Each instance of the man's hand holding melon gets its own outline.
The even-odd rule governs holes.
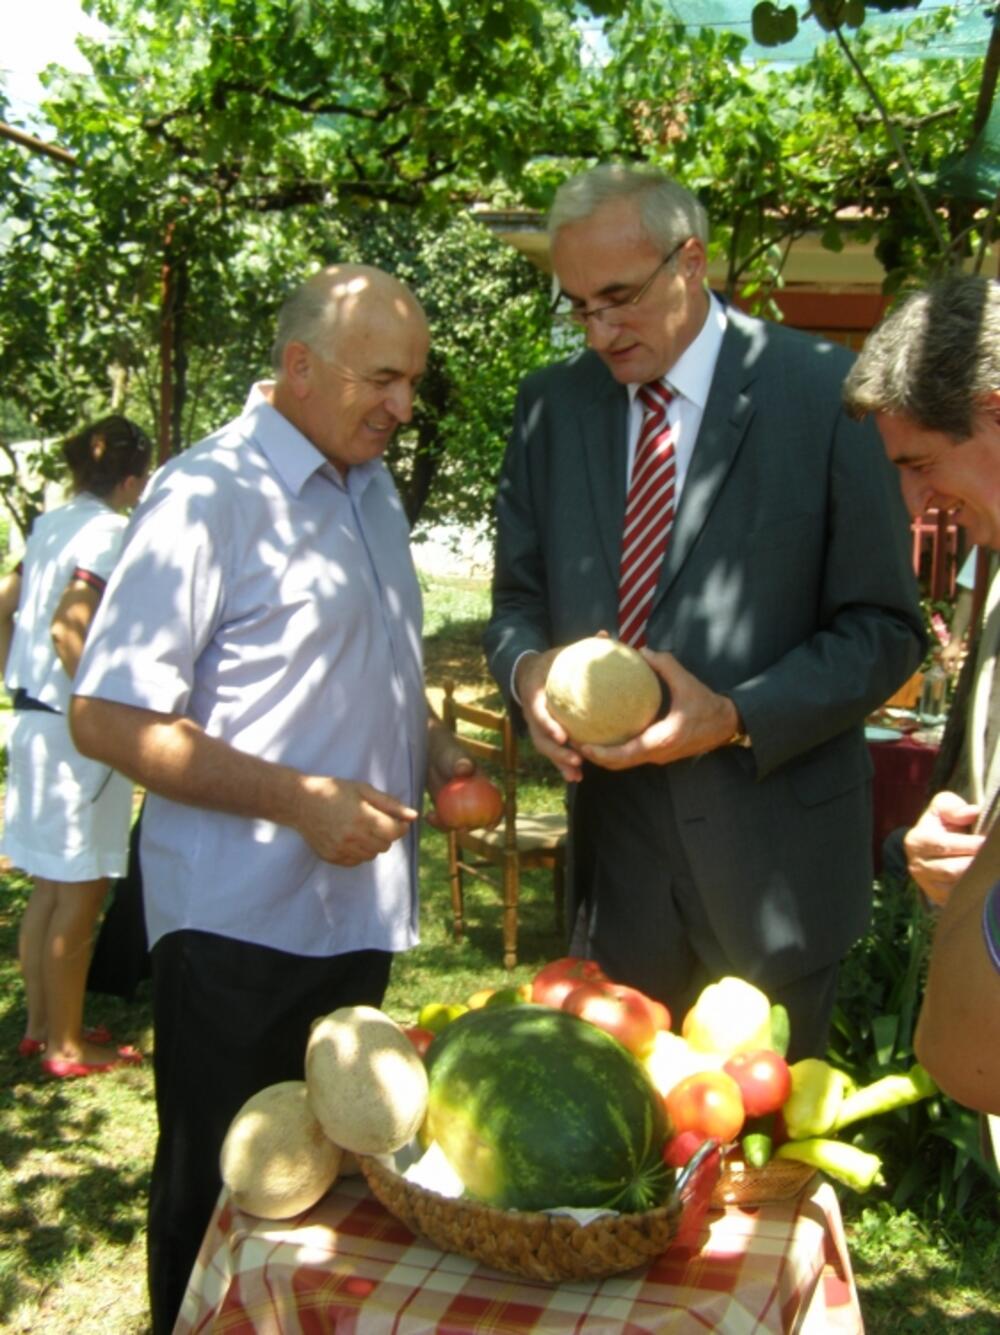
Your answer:
[[[582,757],[571,741],[565,729],[550,713],[547,705],[545,689],[549,670],[559,650],[554,649],[541,653],[527,652],[519,659],[515,671],[515,689],[534,748],[556,767],[566,782],[578,782],[582,773]]]
[[[667,687],[670,708],[664,717],[655,719],[639,734],[619,745],[585,745],[580,748],[585,758],[607,769],[620,770],[646,764],[665,764],[706,753],[726,745],[741,728],[741,719],[731,699],[712,690],[686,670],[671,653],[657,653],[643,648],[640,655]]]
[[[660,709],[661,693],[657,678],[638,652],[601,632],[546,655],[526,656],[518,670],[518,689],[536,748],[555,763],[567,782],[581,778],[583,758],[595,758],[599,751],[614,750],[645,730]]]
[[[614,771],[649,763],[665,764],[725,746],[741,728],[741,720],[733,700],[712,690],[683,668],[672,654],[633,650],[602,632],[555,651],[524,655],[517,665],[515,684],[535,747],[552,761],[569,783],[580,779],[584,759]],[[659,719],[663,693],[661,682],[666,684],[670,711]]]

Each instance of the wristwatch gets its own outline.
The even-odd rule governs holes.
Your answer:
[[[734,707],[737,714],[737,728],[725,744],[728,746],[739,746],[745,748],[750,748],[752,744],[741,715],[738,708],[733,700]],[[732,702],[732,697],[728,697]]]

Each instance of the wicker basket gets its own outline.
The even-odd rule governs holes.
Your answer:
[[[456,1252],[500,1270],[520,1276],[552,1282],[614,1274],[641,1265],[662,1254],[676,1234],[682,1204],[676,1197],[662,1207],[641,1213],[605,1216],[583,1226],[567,1216],[505,1210],[461,1199],[450,1199],[411,1183],[376,1158],[359,1156],[359,1165],[375,1198],[415,1233],[422,1234],[442,1250]]]
[[[774,1159],[762,1168],[750,1168],[744,1161],[727,1155],[723,1162],[722,1172],[713,1190],[712,1205],[718,1207],[733,1205],[750,1206],[791,1199],[798,1195],[815,1174],[815,1169],[798,1161]]]
[[[372,1193],[390,1213],[443,1250],[458,1253],[505,1272],[550,1282],[612,1275],[646,1263],[663,1253],[675,1238],[683,1209],[685,1171],[672,1198],[663,1206],[646,1212],[605,1216],[583,1226],[568,1216],[506,1210],[462,1199],[448,1198],[411,1182],[380,1159],[358,1155],[358,1163]],[[798,1196],[815,1171],[796,1161],[774,1160],[762,1169],[749,1168],[742,1160],[726,1157],[712,1191],[710,1204],[719,1209],[729,1205],[752,1206]]]

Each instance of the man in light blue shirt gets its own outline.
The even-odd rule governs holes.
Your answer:
[[[140,847],[154,980],[155,1070],[160,1133],[151,1189],[149,1247],[154,1332],[171,1329],[219,1187],[218,1152],[232,1116],[249,1096],[268,1084],[301,1077],[310,1022],[340,1005],[382,1003],[392,953],[417,943],[416,823],[425,781],[430,790],[473,765],[427,707],[422,676],[421,601],[402,504],[381,457],[398,425],[408,421],[429,348],[425,316],[409,290],[386,273],[363,266],[338,266],[316,275],[289,298],[278,319],[273,381],[254,385],[241,416],[161,470],[136,514],[77,675],[71,718],[77,746],[127,774],[149,791]]]

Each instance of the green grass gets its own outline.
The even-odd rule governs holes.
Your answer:
[[[42,1081],[35,1064],[13,1055],[23,1025],[23,1004],[16,964],[16,932],[26,893],[24,879],[8,874],[0,904],[0,1238],[0,1330],[81,1335],[137,1335],[146,1330],[144,1226],[145,1198],[155,1134],[151,1071],[147,1067],[123,1069],[105,1078],[74,1083]],[[1000,1214],[980,1197],[964,1214],[941,1219],[932,1207],[900,1212],[875,1193],[862,1199],[842,1191],[848,1237],[868,1332],[947,1332],[958,1326],[967,1335],[1000,1330]],[[422,860],[422,945],[397,960],[385,1005],[391,1015],[410,1024],[426,1000],[461,1000],[476,989],[528,980],[538,967],[564,950],[554,926],[550,880],[542,873],[525,878],[520,918],[519,965],[512,975],[502,970],[499,895],[488,885],[473,883],[466,893],[466,935],[460,943],[453,939],[443,835],[426,832]],[[427,584],[427,681],[432,687],[451,674],[471,694],[496,697],[482,667],[479,639],[486,600],[484,587],[469,581],[434,581]],[[88,999],[88,1021],[108,1023],[118,1039],[151,1050],[149,994],[142,990],[132,1005],[100,996]],[[558,801],[558,788],[538,762],[530,763],[530,798],[538,803]]]

